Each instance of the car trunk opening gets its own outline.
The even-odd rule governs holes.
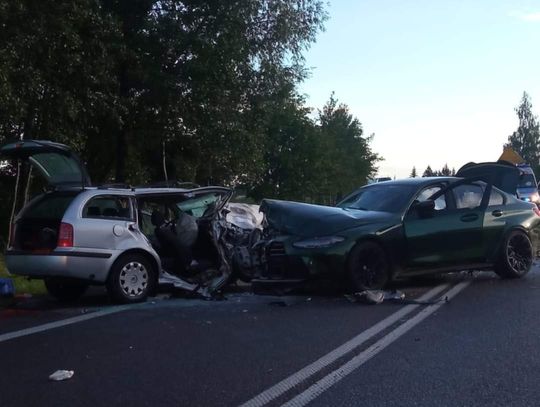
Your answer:
[[[54,250],[58,245],[62,222],[65,211],[79,192],[53,192],[39,196],[28,204],[17,217],[12,226],[12,235],[9,250],[39,252],[48,252]],[[68,239],[64,236],[60,240],[63,247],[67,247]],[[64,226],[63,236],[68,228],[68,227]],[[73,232],[71,235],[71,241],[73,241]]]

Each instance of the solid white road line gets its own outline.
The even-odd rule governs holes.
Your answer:
[[[368,348],[337,369],[332,372],[292,399],[288,402],[282,405],[282,407],[300,407],[304,406],[310,402],[351,373],[380,352],[440,308],[445,303],[438,303],[425,308],[413,317],[402,324]],[[472,281],[464,281],[455,286],[444,295],[449,299],[455,296],[469,285]]]
[[[57,321],[52,322],[29,328],[3,334],[0,334],[0,343],[13,339],[61,327],[92,319],[120,312],[141,304],[134,304],[132,305],[126,305],[111,307],[100,311],[90,312],[86,314]]]
[[[294,387],[353,350],[400,320],[420,306],[417,304],[411,304],[402,308],[398,311],[364,331],[358,335],[314,362],[276,384],[248,401],[241,405],[241,407],[258,407],[266,404],[285,393]],[[421,301],[426,301],[431,299],[444,290],[449,287],[449,284],[442,284],[432,289],[418,299]]]

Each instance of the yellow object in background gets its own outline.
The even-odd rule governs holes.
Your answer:
[[[503,153],[502,154],[499,159],[499,161],[503,160],[514,164],[521,164],[525,163],[525,162],[521,156],[510,147],[504,147]]]

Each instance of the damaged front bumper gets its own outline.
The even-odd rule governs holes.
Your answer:
[[[260,271],[252,281],[254,292],[264,291],[268,288],[275,288],[298,287],[310,280],[324,278],[328,276],[344,275],[346,268],[346,257],[353,243],[344,241],[330,247],[320,248],[297,248],[293,244],[298,238],[287,236],[280,236],[262,243],[264,259]]]

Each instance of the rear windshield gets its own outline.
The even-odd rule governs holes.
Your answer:
[[[44,195],[36,201],[24,211],[23,216],[24,218],[43,219],[62,219],[66,210],[78,193],[52,193]]]

